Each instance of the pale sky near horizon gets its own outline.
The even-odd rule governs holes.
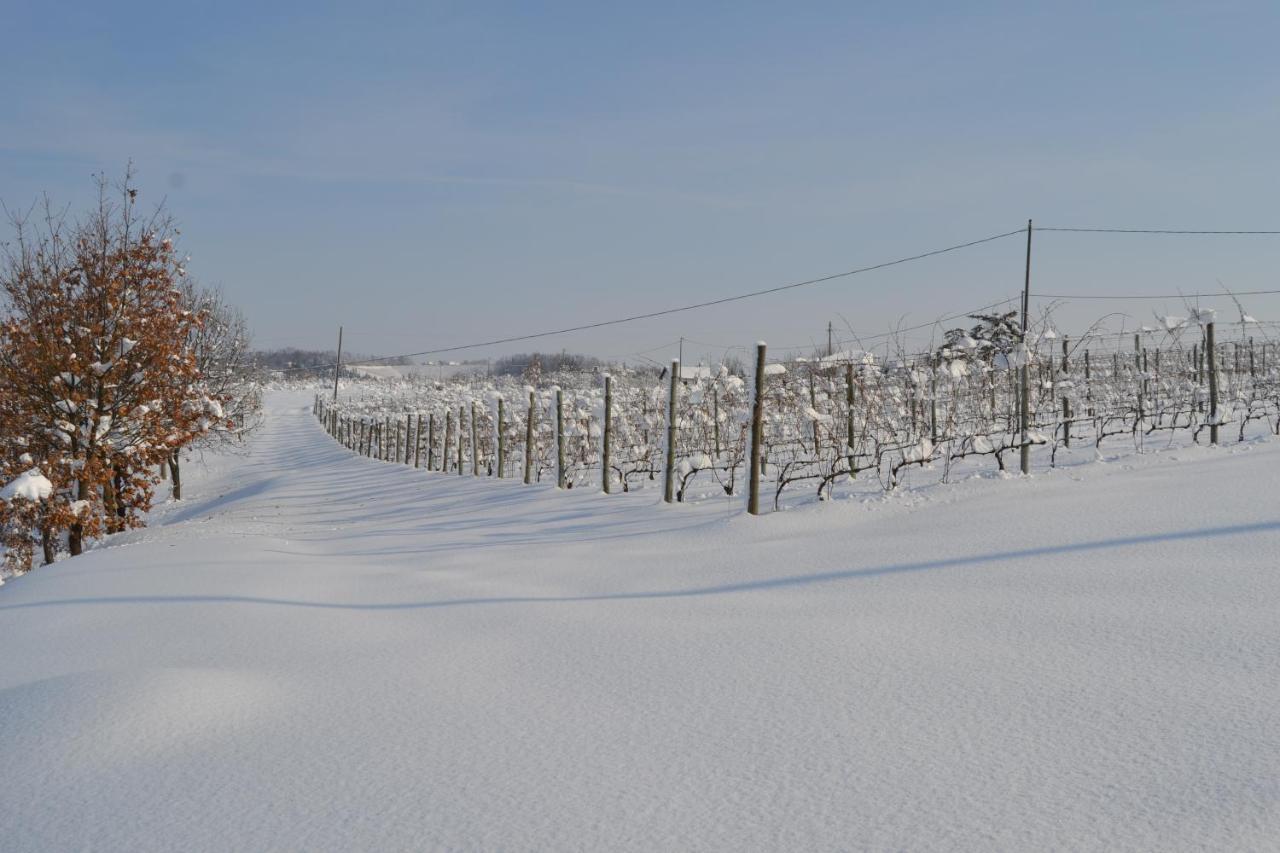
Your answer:
[[[375,353],[418,351],[641,313],[825,275],[1016,229],[1032,217],[1041,225],[1277,230],[1280,6],[1264,2],[1040,4],[1034,3],[606,4],[38,3],[1,2],[0,201],[21,210],[43,192],[74,209],[87,203],[96,170],[118,175],[132,158],[144,204],[166,198],[200,281],[218,285],[248,314],[259,346],[331,347],[340,322],[350,349]],[[689,360],[763,338],[780,347],[824,341],[826,325],[868,336],[1014,296],[1022,285],[1024,245],[1015,237],[918,263],[725,306],[540,341],[458,353],[460,359],[536,349],[668,358],[683,335]],[[1045,233],[1036,236],[1033,290],[1046,294],[1164,293],[1275,289],[1280,237],[1183,238]],[[1072,302],[1058,314],[1068,332],[1112,310],[1130,314],[1112,323],[1151,323],[1151,311],[1182,310],[1176,302]],[[1280,296],[1246,299],[1253,316],[1280,321]]]

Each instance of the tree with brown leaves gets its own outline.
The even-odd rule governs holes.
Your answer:
[[[52,559],[64,533],[68,552],[79,555],[88,538],[142,525],[153,496],[157,465],[168,462],[178,449],[225,422],[221,401],[205,388],[190,344],[204,320],[185,300],[182,285],[185,271],[174,247],[175,228],[161,210],[145,218],[136,213],[136,193],[129,176],[116,190],[100,178],[98,205],[83,221],[70,225],[46,204],[44,215],[33,228],[28,218],[14,220],[15,239],[0,257],[0,291],[8,305],[0,335],[0,483],[31,473],[48,479],[52,488],[43,500],[0,500],[0,527],[5,531],[7,559],[20,565],[27,550],[14,546],[23,538],[40,541],[47,562]]]

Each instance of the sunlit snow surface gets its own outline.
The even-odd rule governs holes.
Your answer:
[[[869,501],[844,500],[751,519],[737,500],[662,507],[656,489],[617,496],[438,475],[357,458],[329,439],[311,416],[309,395],[276,394],[250,453],[187,466],[187,501],[162,507],[152,528],[117,537],[85,556],[12,580],[0,589],[0,848],[7,850],[383,850],[466,849],[649,850],[1126,850],[1275,849],[1280,828],[1280,441],[1161,452],[1015,479],[984,477]]]

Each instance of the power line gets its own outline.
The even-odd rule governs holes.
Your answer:
[[[1083,227],[1050,227],[1034,226],[1032,231],[1088,233],[1146,234],[1167,235],[1246,235],[1269,236],[1280,235],[1280,231],[1244,230],[1188,230],[1166,229],[1138,229]]]
[[[1024,233],[1025,229],[1019,229],[939,249],[826,276],[683,306],[559,329],[429,350],[381,357],[363,362],[369,364],[430,355],[434,355],[524,341],[595,329],[720,305],[827,282],[944,254]],[[288,368],[284,372],[295,370],[316,370],[333,367],[333,363],[303,368]]]

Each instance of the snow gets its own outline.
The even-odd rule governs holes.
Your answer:
[[[53,488],[52,484],[38,468],[33,468],[20,475],[15,479],[0,489],[0,500],[8,501],[17,498],[22,498],[34,502],[44,500],[52,494]],[[24,458],[30,458],[25,453]]]
[[[186,470],[187,501],[160,507],[151,529],[121,534],[88,554],[10,581],[0,594],[0,766],[22,789],[0,801],[0,846],[13,850],[786,849],[1166,850],[1271,849],[1280,833],[1280,622],[1279,526],[1272,491],[1280,466],[1280,442],[1147,453],[1106,465],[1084,462],[1026,478],[978,477],[876,499],[834,501],[752,519],[737,500],[665,507],[649,492],[611,495],[437,474],[356,458],[325,436],[309,412],[310,396],[275,393],[250,451]]]

